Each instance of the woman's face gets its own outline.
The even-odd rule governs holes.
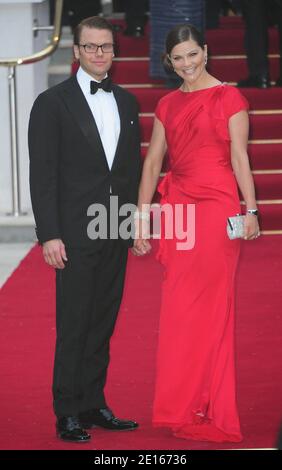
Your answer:
[[[185,41],[178,44],[173,48],[169,56],[173,67],[176,73],[187,82],[192,83],[196,81],[200,76],[205,69],[205,59],[207,56],[207,46],[205,45],[203,50],[194,40],[190,39],[190,40]]]

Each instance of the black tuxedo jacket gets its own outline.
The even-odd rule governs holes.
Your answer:
[[[137,202],[138,187],[141,169],[139,120],[137,103],[135,97],[119,86],[113,84],[113,91],[119,111],[121,128],[116,153],[111,170],[109,169],[103,147],[94,118],[75,75],[60,84],[47,90],[38,96],[32,108],[29,125],[30,183],[32,205],[36,223],[37,236],[40,243],[60,237],[65,244],[72,247],[87,246],[93,242],[87,235],[87,227],[91,219],[87,214],[88,207],[95,202],[108,206],[111,186],[113,195],[118,195],[120,204]]]

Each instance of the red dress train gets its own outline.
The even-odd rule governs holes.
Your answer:
[[[248,104],[237,88],[223,84],[192,92],[173,91],[161,99],[156,110],[156,116],[164,125],[169,155],[170,169],[158,187],[162,197],[161,204],[195,204],[195,243],[193,248],[180,251],[176,249],[176,238],[161,240],[158,255],[165,267],[165,276],[163,282],[155,396],[153,410],[153,425],[171,428],[175,436],[190,439],[221,442],[225,441],[240,442],[242,438],[236,404],[234,354],[234,279],[240,248],[240,240],[229,240],[226,231],[227,218],[241,211],[236,181],[231,168],[230,141],[228,129],[228,120],[233,114],[248,108]]]

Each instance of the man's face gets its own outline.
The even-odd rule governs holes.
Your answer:
[[[80,61],[80,64],[84,71],[91,75],[95,79],[99,81],[103,79],[110,68],[111,67],[114,54],[112,45],[113,43],[113,35],[109,30],[83,27],[80,36],[80,46],[74,44],[74,50],[75,58]],[[95,49],[95,45],[105,45],[104,50],[108,51],[104,53],[100,46],[95,53],[93,49]],[[86,50],[81,45],[87,45]]]

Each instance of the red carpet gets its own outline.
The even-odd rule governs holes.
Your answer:
[[[231,448],[231,445],[221,445],[181,440],[172,437],[167,430],[152,428],[150,423],[154,381],[154,375],[162,268],[152,257],[137,259],[130,256],[125,294],[115,335],[112,344],[112,361],[108,379],[107,394],[109,405],[122,417],[134,417],[141,425],[137,431],[125,433],[114,433],[98,429],[93,432],[93,439],[90,444],[80,445],[63,443],[55,438],[51,392],[52,368],[55,334],[54,272],[43,263],[40,249],[36,246],[21,264],[0,292],[1,333],[1,375],[2,383],[0,395],[1,411],[0,449],[194,449]],[[282,236],[264,236],[254,242],[244,242],[237,280],[237,352],[238,400],[244,441],[232,448],[275,447],[277,431],[282,417],[281,408],[282,385],[281,370],[282,344],[282,291]]]
[[[212,30],[208,30],[206,33],[206,40],[209,47],[209,54],[216,55],[224,54],[233,55],[241,55],[244,48],[244,26],[241,18],[222,18],[220,29]],[[148,24],[146,31],[146,36],[143,38],[132,38],[125,36],[120,32],[117,33],[118,56],[119,54],[125,51],[127,56],[131,56],[140,57],[149,55],[149,37],[150,29]],[[269,28],[269,54],[277,53],[279,36],[276,28]],[[113,22],[123,27],[124,27],[124,22],[118,20]]]
[[[281,139],[282,119],[282,112],[281,114],[269,116],[270,115],[250,115],[250,132],[249,139]],[[149,142],[151,137],[153,122],[153,116],[143,116],[140,118],[141,130],[141,137],[143,142]]]
[[[262,170],[275,169],[280,170],[282,167],[282,144],[275,143],[275,144],[262,145],[256,144],[249,144],[248,148],[248,152],[251,165],[253,170]],[[147,147],[142,147],[142,157],[145,158],[147,150]],[[166,161],[163,168],[165,172]]]
[[[136,84],[156,83],[163,83],[159,80],[153,80],[149,74],[149,59],[141,57],[135,61],[129,61],[125,64],[119,61],[115,61],[111,71],[111,76],[116,83],[127,84],[138,83]],[[222,81],[233,82],[237,82],[243,77],[248,75],[246,59],[235,59],[231,57],[224,60],[216,57],[209,57],[209,64],[208,71]],[[270,76],[271,80],[276,80],[279,76],[279,57],[269,58],[270,68]]]
[[[128,84],[129,83],[149,83],[147,82],[159,83],[155,80],[152,80],[149,76],[149,61],[141,58],[141,60],[128,62],[126,66],[120,62],[115,62],[111,75],[114,81],[118,83]],[[230,59],[222,60],[221,58],[211,57],[209,60],[209,65],[208,69],[211,74],[216,76],[218,79],[229,82],[236,82],[248,74],[246,59],[234,59],[231,57]],[[269,58],[270,66],[270,74],[271,80],[276,80],[279,75],[279,57]]]
[[[139,259],[130,257],[124,298],[115,335],[112,342],[112,360],[108,378],[107,394],[109,404],[120,417],[136,419],[141,425],[137,431],[126,433],[113,433],[98,429],[94,431],[92,443],[81,445],[64,443],[55,438],[51,390],[55,329],[54,272],[43,263],[40,249],[36,246],[21,264],[0,292],[1,331],[0,335],[2,384],[0,394],[1,412],[0,449],[151,449],[195,449],[275,447],[277,433],[282,417],[281,399],[282,395],[281,361],[282,353],[282,235],[264,236],[253,242],[244,242],[237,279],[237,355],[238,401],[244,441],[237,445],[204,443],[173,438],[167,430],[151,428],[151,413],[153,394],[162,267],[151,256]],[[272,110],[281,110],[282,88],[273,88],[266,90],[248,89],[242,90],[249,101],[252,110],[268,110],[268,114],[251,114],[251,129],[249,153],[253,171],[282,169],[282,127],[281,114],[274,114]],[[150,85],[160,83],[149,78],[148,60],[137,61],[131,57],[149,57],[148,35],[140,39],[127,38],[118,33],[119,62],[114,63],[113,79],[119,83],[134,85],[130,90],[137,96],[141,113],[153,113],[158,100],[170,90]],[[274,173],[254,174],[261,216],[262,230],[282,230],[282,175],[278,172]],[[243,24],[241,18],[229,17],[222,19],[220,29],[206,32],[210,55],[222,55],[243,54]],[[222,80],[234,82],[247,74],[245,59],[217,58],[209,59],[210,71]],[[144,155],[150,137],[152,117],[141,116]],[[276,29],[270,29],[270,54],[278,53],[278,37]],[[278,58],[271,58],[271,75],[274,80],[278,73]],[[138,87],[142,82],[147,88]],[[114,21],[123,25],[124,21]]]
[[[280,109],[282,104],[282,92],[281,88],[272,87],[268,89],[263,90],[252,88],[249,89],[245,88],[240,91],[245,95],[249,102],[251,110],[255,110]],[[146,113],[150,112],[153,113],[158,102],[160,98],[169,92],[169,90],[164,88],[140,88],[134,87],[129,90],[137,97],[139,104],[140,110],[142,113],[146,112]]]

